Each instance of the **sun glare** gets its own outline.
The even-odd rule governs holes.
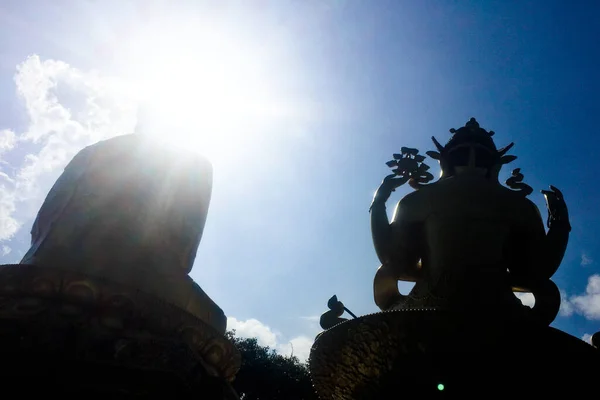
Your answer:
[[[141,109],[138,122],[144,128],[142,133],[152,135],[158,140],[201,152],[213,160],[229,152],[232,144],[244,142],[250,131],[266,124],[276,110],[275,101],[269,93],[269,83],[264,72],[265,56],[259,53],[259,48],[231,32],[225,33],[212,26],[193,26],[174,26],[140,32],[131,42],[131,53],[128,57],[131,70],[130,83]]]

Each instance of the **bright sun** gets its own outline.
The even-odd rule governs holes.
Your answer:
[[[231,152],[232,143],[239,145],[248,140],[250,132],[264,126],[277,111],[265,71],[266,59],[264,51],[260,55],[259,48],[244,40],[242,36],[220,30],[216,27],[178,21],[170,27],[162,26],[140,30],[130,41],[128,60],[131,87],[140,105],[138,120],[140,130],[170,144],[201,152],[214,161]]]

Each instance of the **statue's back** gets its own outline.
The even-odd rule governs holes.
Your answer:
[[[398,236],[405,239],[412,234],[410,246],[419,246],[423,277],[416,284],[408,299],[403,303],[402,307],[425,306],[447,307],[451,308],[476,305],[512,309],[520,307],[520,303],[513,294],[509,280],[508,270],[524,262],[535,262],[535,260],[523,260],[531,243],[522,242],[518,233],[525,230],[524,225],[540,223],[533,211],[534,205],[523,196],[483,177],[475,176],[454,176],[426,186],[406,196],[401,202],[403,222],[391,222]],[[409,233],[399,233],[400,229],[408,229]]]
[[[39,212],[32,229],[32,246],[20,263],[78,271],[92,276],[101,277],[160,296],[165,300],[186,309],[221,330],[225,330],[225,318],[222,312],[188,275],[192,268],[205,224],[212,190],[212,168],[209,162],[199,155],[165,148],[140,135],[133,134],[116,137],[85,148],[74,157],[50,191]]]

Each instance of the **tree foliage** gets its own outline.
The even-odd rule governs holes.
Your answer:
[[[242,360],[241,367],[233,383],[234,388],[243,400],[316,400],[317,397],[314,392],[307,367],[299,361],[297,357],[280,355],[273,349],[259,345],[256,338],[241,338],[235,336],[235,331],[231,331],[226,334],[233,342],[241,353]]]

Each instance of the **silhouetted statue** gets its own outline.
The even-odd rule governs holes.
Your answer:
[[[500,168],[517,157],[506,154],[513,144],[498,150],[492,138],[494,133],[483,130],[473,117],[463,128],[450,130],[453,136],[444,147],[433,137],[437,150],[425,153],[440,162],[442,172],[439,180],[430,184],[434,177],[417,149],[404,147],[387,164],[393,171],[377,190],[370,208],[374,247],[382,265],[376,272],[373,284],[375,304],[383,311],[351,319],[340,318],[345,310],[335,297],[328,303],[329,309],[321,318],[321,325],[325,330],[317,336],[311,350],[309,367],[312,381],[320,397],[350,400],[387,398],[391,392],[411,398],[433,398],[437,395],[477,397],[486,392],[499,396],[529,395],[544,396],[574,389],[592,390],[594,370],[559,369],[552,360],[569,360],[570,365],[596,365],[600,360],[599,350],[578,339],[550,326],[560,308],[560,293],[551,278],[561,263],[571,230],[567,208],[562,193],[554,187],[542,192],[548,209],[547,232],[538,208],[526,197],[534,191],[525,183],[520,169],[514,169],[505,186],[499,183]],[[415,190],[399,201],[390,224],[385,205],[392,192],[406,182]],[[518,291],[532,293],[536,299],[533,308],[525,307],[513,293]],[[533,375],[506,366],[515,360],[523,360]],[[415,282],[409,295],[402,295],[398,289],[398,281]],[[597,333],[591,341],[597,346]]]
[[[376,193],[371,208],[371,223],[374,246],[382,265],[377,272],[374,283],[375,302],[383,310],[422,307],[433,307],[443,309],[458,309],[462,307],[484,307],[503,311],[524,312],[521,302],[513,295],[513,291],[532,291],[536,299],[534,314],[548,324],[556,317],[560,303],[559,291],[550,279],[559,266],[566,248],[570,229],[567,209],[561,191],[551,186],[551,191],[543,191],[548,207],[548,234],[536,205],[525,197],[532,192],[531,188],[522,182],[523,176],[517,168],[507,183],[512,189],[502,186],[497,179],[501,167],[517,158],[506,154],[513,144],[498,150],[492,139],[493,133],[482,129],[473,117],[464,127],[451,131],[453,136],[444,147],[433,137],[437,150],[426,153],[441,163],[442,175],[436,183],[426,184],[433,177],[422,173],[428,169],[419,164],[424,158],[418,158],[409,169],[401,166],[384,179]],[[391,193],[406,182],[418,190],[405,196],[397,205],[392,222],[388,221],[385,204]],[[401,295],[398,290],[397,281],[417,282],[408,296]],[[401,161],[417,157],[418,151],[404,149],[402,156],[393,156]]]
[[[189,276],[203,232],[212,191],[212,167],[206,159],[199,155],[162,146],[140,134],[129,134],[103,141],[87,147],[80,151],[67,166],[48,194],[32,227],[32,245],[20,263],[74,270],[95,276],[101,277],[157,295],[166,301],[189,311],[224,333],[226,320],[222,311]]]
[[[76,154],[52,187],[38,212],[31,231],[31,247],[18,265],[0,265],[0,353],[9,370],[3,383],[16,386],[32,395],[57,393],[77,398],[91,392],[128,398],[162,397],[240,400],[230,384],[241,365],[240,353],[226,335],[226,317],[222,310],[189,275],[203,234],[212,192],[212,165],[195,151],[183,150],[161,143],[151,136],[136,133],[111,138],[86,147]],[[37,385],[22,386],[25,377]],[[170,130],[159,132],[167,136]]]
[[[328,304],[329,311],[322,314],[320,318],[320,326],[324,329],[328,329],[334,326],[347,320],[347,318],[341,318],[345,311],[354,318],[358,318],[350,310],[346,308],[342,302],[338,300],[336,294],[329,299]]]

